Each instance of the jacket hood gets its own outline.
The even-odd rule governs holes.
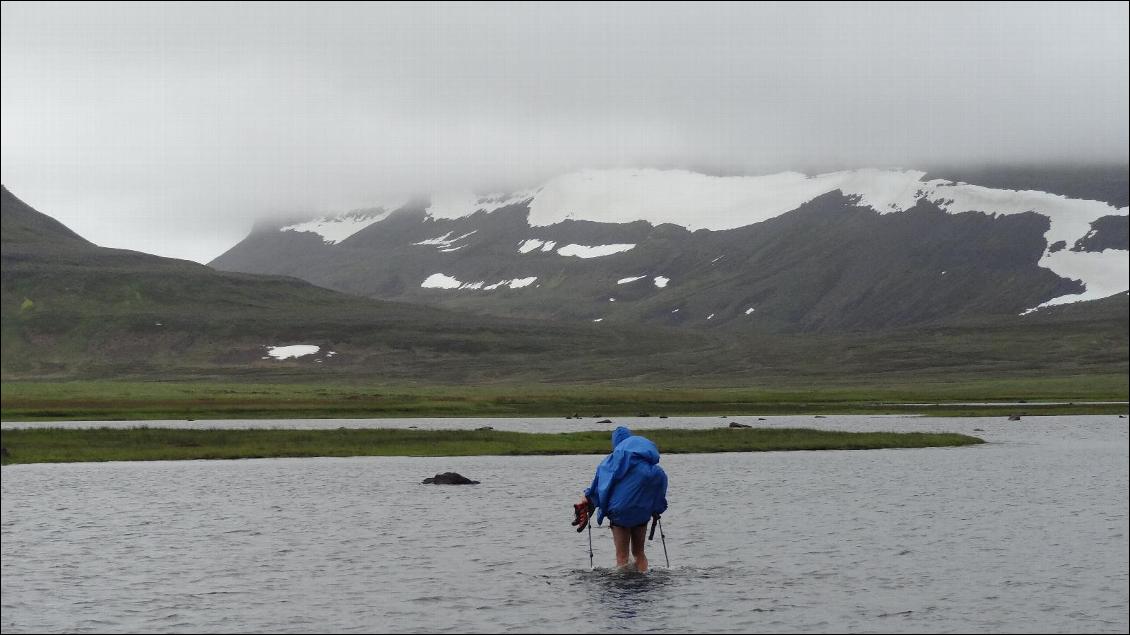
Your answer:
[[[633,435],[626,426],[619,426],[613,431],[611,439],[612,448],[613,450],[623,441]]]

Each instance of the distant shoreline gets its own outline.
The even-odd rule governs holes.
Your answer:
[[[380,385],[361,382],[285,383],[258,383],[227,381],[117,381],[3,382],[0,417],[5,422],[63,421],[257,419],[372,419],[406,417],[571,417],[575,418],[750,415],[920,414],[930,416],[978,416],[1100,414],[1128,414],[1126,374],[1090,376],[978,379],[959,381],[931,381],[906,378],[884,382],[873,380],[852,384],[815,381],[779,386],[762,384],[743,387],[684,387],[603,385],[514,385],[458,386]]]
[[[325,430],[249,429],[180,429],[139,427],[126,429],[92,428],[77,429],[43,428],[0,431],[0,442],[6,451],[2,464],[123,461],[372,456],[506,456],[604,454],[610,449],[608,432],[531,433],[484,430],[341,429]],[[646,430],[646,434],[666,454],[811,450],[851,450],[966,446],[984,443],[980,438],[954,433],[847,432],[796,428],[719,428],[704,430],[668,429]]]

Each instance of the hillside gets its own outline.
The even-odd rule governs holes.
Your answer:
[[[659,364],[674,350],[681,355],[705,344],[698,338],[676,335],[642,338],[630,331],[611,332],[588,325],[569,326],[459,314],[435,308],[369,300],[323,289],[294,278],[218,272],[203,265],[130,251],[97,247],[20,201],[5,188],[2,192],[3,241],[2,246],[3,374],[5,379],[82,376],[156,378],[218,374],[259,377],[309,373],[327,377],[355,374],[386,380],[487,381],[500,377],[531,376],[565,379],[573,377],[580,360],[611,359],[600,368],[632,367],[634,373]],[[318,353],[279,360],[269,355],[270,346],[317,345]]]
[[[664,324],[642,324],[623,319],[555,321],[507,318],[360,297],[321,288],[292,277],[220,272],[195,263],[94,246],[25,204],[3,190],[3,376],[4,380],[85,379],[284,381],[477,386],[494,383],[529,386],[541,383],[655,386],[817,386],[1012,377],[1059,377],[1127,372],[1127,295],[1050,307],[1027,315],[971,315],[942,322],[849,332],[811,331],[791,334],[787,325],[751,321],[750,328],[689,329],[674,320]],[[529,286],[512,280],[489,296],[518,314]],[[843,217],[827,235],[865,234],[873,215],[863,211]],[[636,307],[663,306],[643,293],[663,289],[649,279],[623,285],[623,304],[631,306],[631,289],[641,289]],[[820,204],[839,206],[839,198],[827,195],[800,213],[768,221],[788,225],[828,212]],[[501,232],[521,213],[521,207],[471,215],[475,222],[497,223]],[[645,232],[659,239],[688,233],[678,227],[637,225],[623,230]],[[936,216],[939,211],[925,208],[895,217],[908,224],[902,231],[912,236],[920,217]],[[707,234],[703,241],[726,240],[732,250],[756,241],[756,236]],[[275,231],[269,238],[303,242],[322,241],[315,233]],[[385,222],[421,224],[418,214],[400,211]],[[803,279],[805,272],[781,270],[779,280]],[[373,232],[351,239],[378,242],[388,233]],[[714,273],[720,287],[737,279],[733,274]],[[574,221],[575,232],[593,231],[592,223]],[[303,261],[297,251],[293,258],[276,258],[278,265]],[[544,252],[543,267],[563,257]],[[1005,234],[988,234],[986,241],[1004,241]],[[1016,223],[1034,222],[1022,214]],[[835,310],[824,319],[834,323]]]

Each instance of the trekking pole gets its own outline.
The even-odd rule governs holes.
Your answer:
[[[591,533],[591,523],[586,523],[588,531],[589,548],[590,564],[590,570],[594,570],[593,557],[594,559],[593,553]]]
[[[657,517],[656,521],[658,524],[659,528],[667,566],[668,570],[670,568],[670,564],[668,556],[665,541],[665,537],[662,528],[661,519]]]

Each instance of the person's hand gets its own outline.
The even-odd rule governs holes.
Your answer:
[[[586,497],[586,499],[574,505],[574,519],[571,524],[577,527],[577,532],[582,532],[589,524],[590,505]]]

